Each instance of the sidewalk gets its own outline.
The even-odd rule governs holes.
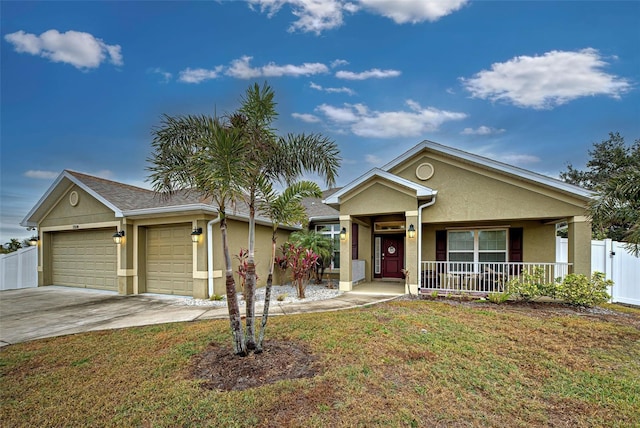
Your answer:
[[[218,307],[204,306],[191,306],[179,303],[183,298],[143,294],[139,295],[121,296],[116,293],[56,286],[41,287],[0,292],[0,347],[32,340],[91,331],[132,327],[165,323],[228,318],[227,306]],[[398,296],[382,294],[368,294],[349,292],[330,299],[300,303],[288,303],[284,304],[274,301],[270,307],[270,316],[279,316],[305,313],[343,310],[375,304],[394,299]],[[256,306],[257,314],[262,315],[262,307]]]

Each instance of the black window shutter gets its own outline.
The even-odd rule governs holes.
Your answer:
[[[509,262],[523,262],[523,228],[509,228]]]
[[[352,237],[352,259],[357,261],[358,257],[358,224],[352,224],[351,239]]]
[[[447,230],[436,230],[436,261],[447,261]]]

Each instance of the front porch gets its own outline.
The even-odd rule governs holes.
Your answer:
[[[472,262],[456,262],[422,261],[421,266],[421,274],[422,280],[420,286],[420,293],[430,293],[434,291],[448,293],[465,293],[483,295],[504,292],[506,285],[511,279],[521,277],[525,273],[529,274],[540,273],[543,282],[550,283],[563,278],[570,272],[571,263],[533,263],[511,262],[502,263],[492,262],[488,263]]]

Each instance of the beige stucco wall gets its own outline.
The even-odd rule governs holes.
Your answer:
[[[403,187],[398,186],[383,179],[377,178],[370,183],[358,189],[358,192],[345,195],[341,198],[340,213],[348,213],[352,216],[393,213],[403,212],[417,209],[417,201],[415,197],[415,193]]]
[[[393,172],[404,178],[434,189],[438,191],[437,202],[434,206],[428,209],[428,222],[452,222],[526,219],[561,218],[585,214],[585,201],[553,189],[531,183],[457,160],[435,155],[422,155],[395,168]],[[434,175],[426,181],[418,179],[415,173],[417,167],[426,161],[434,166]]]
[[[258,276],[257,286],[261,287],[266,285],[269,270],[269,266],[271,255],[271,246],[272,228],[256,224],[255,250],[256,272]],[[248,248],[248,223],[241,221],[228,219],[228,230],[229,250],[232,258],[232,262],[237,289],[240,290],[240,282],[237,273],[236,274],[239,263],[233,256],[239,254],[241,248]],[[218,224],[213,224],[213,250],[214,258],[213,263],[214,271],[223,276],[214,279],[214,293],[220,295],[226,294],[224,271],[224,259],[222,249],[221,232]],[[290,231],[283,229],[279,229],[277,245],[278,247],[288,239]],[[204,234],[206,234],[206,224],[203,228]]]
[[[435,234],[436,230],[444,230],[448,227],[469,227],[470,230],[476,227],[480,227],[485,228],[493,226],[503,228],[506,226],[523,228],[523,262],[553,263],[556,261],[555,254],[555,226],[552,224],[544,224],[539,221],[516,221],[507,223],[493,223],[489,222],[462,224],[423,224],[422,255],[423,261],[436,261],[435,248]],[[427,208],[426,212],[432,208]]]
[[[116,220],[114,212],[98,201],[86,192],[77,186],[74,185],[69,188],[44,217],[40,223],[40,228],[79,224],[98,223]],[[78,195],[78,201],[76,206],[72,206],[69,201],[69,196],[74,190]]]

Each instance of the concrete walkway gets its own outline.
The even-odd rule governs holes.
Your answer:
[[[228,318],[227,307],[191,306],[184,304],[184,297],[145,294],[139,295],[122,296],[112,292],[55,286],[42,287],[0,292],[0,347],[32,340],[91,331],[131,327],[165,323]],[[270,305],[270,315],[289,315],[302,313],[344,310],[378,303],[396,298],[398,294],[371,293],[364,287],[353,292],[345,293],[330,299],[311,302],[280,304],[276,301]],[[262,310],[259,305],[256,312],[261,316]]]

